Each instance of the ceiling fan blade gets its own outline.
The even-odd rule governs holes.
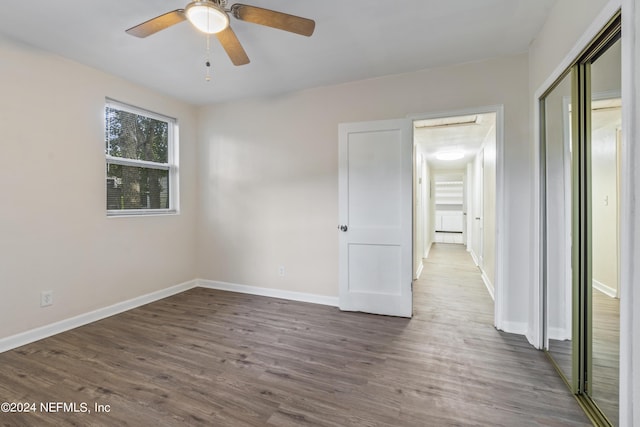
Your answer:
[[[250,61],[245,51],[233,30],[229,26],[226,29],[215,34],[234,65],[238,66],[248,64]]]
[[[186,16],[183,9],[178,9],[173,11],[172,11],[156,17],[142,23],[126,30],[126,33],[138,37],[143,38],[149,36],[176,24],[186,20]]]
[[[306,36],[311,36],[315,28],[315,21],[309,19],[258,7],[240,4],[235,4],[231,7],[231,11],[235,18],[245,21],[278,29]]]

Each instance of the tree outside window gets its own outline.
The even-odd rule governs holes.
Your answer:
[[[105,134],[107,205],[108,214],[174,212],[175,201],[172,196],[176,166],[173,163],[174,128],[175,120],[108,100],[105,110],[105,120],[106,130]]]

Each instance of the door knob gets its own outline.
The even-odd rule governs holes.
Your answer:
[[[346,232],[348,230],[348,226],[346,225],[340,225],[339,224],[338,229],[344,232]]]

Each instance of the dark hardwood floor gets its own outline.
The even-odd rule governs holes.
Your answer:
[[[420,281],[414,285],[415,315],[412,320],[355,313],[343,313],[332,307],[198,288],[0,355],[0,402],[52,402],[85,403],[92,413],[0,413],[0,424],[8,426],[90,425],[95,426],[307,426],[586,426],[590,423],[542,353],[531,348],[523,337],[499,332],[492,327],[492,301],[463,246],[439,244],[433,247]],[[96,413],[94,404],[109,405],[109,412]]]

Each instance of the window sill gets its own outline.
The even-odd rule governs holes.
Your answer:
[[[107,210],[107,218],[120,218],[127,217],[125,218],[140,217],[163,216],[170,216],[179,215],[179,211],[174,209],[170,210]]]

